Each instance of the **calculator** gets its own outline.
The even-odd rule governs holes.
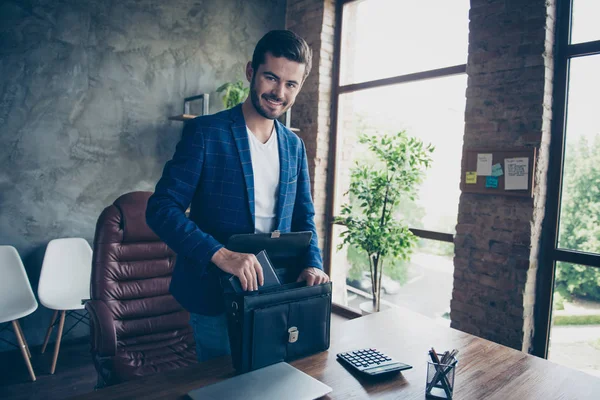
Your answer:
[[[390,357],[374,349],[370,348],[371,349],[363,349],[341,353],[337,354],[337,358],[352,368],[364,374],[372,376],[410,369],[413,367],[407,364],[396,361]]]

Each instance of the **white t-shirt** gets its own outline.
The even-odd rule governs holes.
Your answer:
[[[274,128],[270,137],[264,145],[246,126],[248,135],[254,179],[255,207],[255,233],[269,233],[273,231],[276,217],[277,203],[279,188],[280,168],[277,134]]]

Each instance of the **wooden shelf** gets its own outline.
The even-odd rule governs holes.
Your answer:
[[[187,114],[183,114],[179,115],[168,117],[169,120],[180,121],[188,121],[193,119],[197,117],[197,115]]]
[[[197,115],[186,114],[183,114],[179,115],[168,117],[169,120],[180,121],[188,121],[193,119],[197,117]],[[298,132],[301,130],[297,128],[287,128],[294,132]]]

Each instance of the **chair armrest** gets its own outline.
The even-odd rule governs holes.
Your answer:
[[[116,353],[116,332],[111,312],[103,300],[90,300],[85,302],[85,308],[88,312],[93,325],[92,340],[92,350],[96,352],[101,356],[114,356]]]

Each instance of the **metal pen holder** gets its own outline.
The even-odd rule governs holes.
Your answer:
[[[454,387],[456,366],[458,361],[454,356],[449,361],[443,364],[430,361],[428,361],[427,366],[426,393],[426,398],[435,399],[452,399]]]

